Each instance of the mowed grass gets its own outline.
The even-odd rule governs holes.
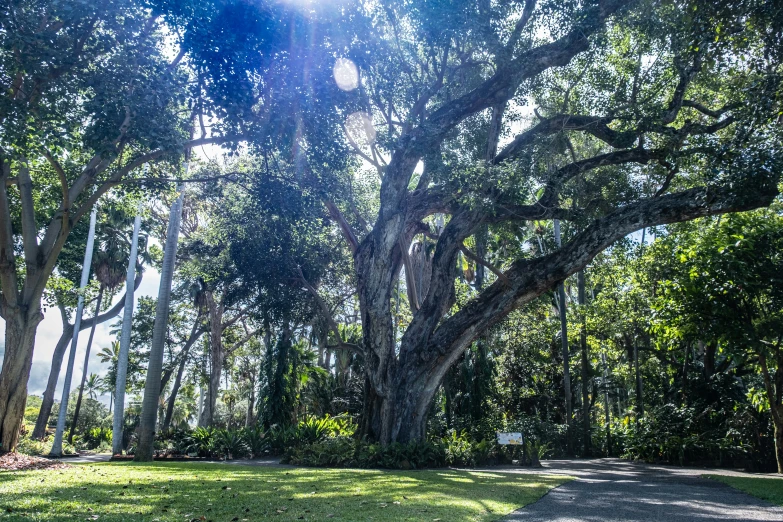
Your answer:
[[[716,475],[705,475],[706,477],[723,483],[754,496],[778,505],[783,506],[783,478],[778,478],[772,477],[766,478],[726,476]]]
[[[195,463],[156,463],[142,466],[129,463],[75,465],[72,469],[0,473],[0,520],[49,521],[97,520],[102,522],[135,521],[167,522],[208,521],[220,522],[270,520],[282,521],[305,520],[380,521],[495,521],[514,510],[537,500],[552,488],[568,481],[570,477],[447,470],[392,472],[380,471],[233,466]]]

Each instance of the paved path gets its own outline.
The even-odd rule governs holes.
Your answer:
[[[72,464],[108,462],[111,456],[112,455],[106,454],[86,454],[84,455],[80,455],[77,457],[67,457],[60,459],[63,463]]]
[[[617,459],[597,459],[593,460],[543,461],[544,472],[576,476],[577,480],[572,481],[551,491],[539,501],[515,512],[505,519],[506,522],[645,522],[649,521],[680,522],[731,520],[735,522],[768,521],[783,521],[783,509],[712,480],[701,478],[702,474],[752,475],[732,471],[661,467],[632,463]]]

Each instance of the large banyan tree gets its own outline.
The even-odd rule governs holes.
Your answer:
[[[424,438],[427,410],[447,371],[473,341],[508,314],[581,269],[615,241],[646,227],[766,206],[776,197],[780,171],[780,46],[783,15],[760,0],[741,0],[726,6],[706,0],[402,0],[310,2],[299,0],[125,1],[112,3],[20,2],[0,10],[4,94],[0,99],[0,314],[6,321],[6,348],[0,382],[0,446],[13,449],[22,417],[36,329],[41,319],[44,290],[72,228],[106,191],[141,176],[141,165],[167,159],[176,171],[182,151],[201,144],[247,142],[264,160],[284,156],[301,181],[318,186],[326,208],[353,255],[362,327],[362,345],[339,345],[363,352],[366,371],[365,432],[384,443]],[[402,270],[411,318],[402,329],[394,314]],[[478,267],[479,283],[467,289],[456,266],[463,257]],[[364,188],[377,186],[373,202],[355,201],[349,186],[360,178]],[[563,224],[562,246],[551,240],[549,224]],[[167,50],[167,34],[180,46],[173,57]],[[152,168],[150,177],[164,179],[167,169]],[[488,244],[489,228],[505,241]]]
[[[780,14],[769,14],[760,2],[747,2],[724,8],[708,2],[589,0],[583,2],[439,0],[377,2],[364,7],[369,22],[335,68],[335,80],[352,95],[344,106],[346,140],[364,165],[376,168],[379,184],[377,215],[363,220],[350,202],[331,211],[353,253],[360,305],[366,373],[365,432],[385,443],[423,439],[428,410],[447,371],[476,339],[515,308],[524,305],[578,271],[616,240],[648,227],[769,205],[776,195],[780,172],[779,137]],[[483,269],[491,283],[465,294],[456,267],[463,255]],[[412,318],[401,332],[393,317],[395,293],[403,270]],[[551,243],[547,225],[556,220],[564,226],[562,247]],[[486,227],[520,241],[487,246]],[[494,266],[493,250],[503,249],[506,266]]]

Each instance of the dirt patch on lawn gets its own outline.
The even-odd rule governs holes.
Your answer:
[[[73,467],[56,459],[50,459],[32,456],[16,453],[7,453],[0,456],[0,472],[7,471],[21,471],[43,469],[65,469]]]

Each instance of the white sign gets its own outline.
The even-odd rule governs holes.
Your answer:
[[[507,433],[497,432],[497,440],[498,444],[503,445],[523,445],[523,437],[522,433],[517,432],[513,432]]]

